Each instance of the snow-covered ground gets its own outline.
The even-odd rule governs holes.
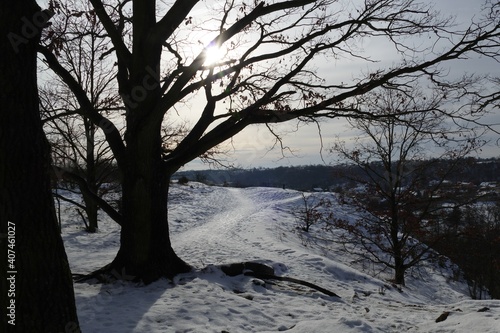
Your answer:
[[[144,332],[272,332],[283,331],[296,333],[367,332],[500,332],[500,300],[473,301],[468,296],[466,284],[454,281],[447,269],[427,268],[410,274],[407,279],[407,286],[400,290],[388,283],[384,274],[373,276],[374,270],[361,270],[350,256],[334,245],[326,249],[303,237],[295,227],[297,223],[291,212],[303,202],[300,192],[271,188],[257,188],[239,189],[207,186],[191,182],[188,186],[174,185],[171,190],[170,222],[173,247],[181,257],[195,268],[194,272],[176,277],[174,281],[161,280],[144,287],[127,281],[107,284],[76,283],[75,291],[79,317],[83,333]],[[83,231],[81,221],[72,208],[63,205],[63,237],[73,273],[87,273],[103,266],[112,260],[119,246],[119,227],[102,215],[98,234],[89,234]],[[288,276],[308,281],[334,292],[342,298],[330,297],[312,289],[291,283],[264,281],[246,276],[228,277],[219,269],[218,265],[250,260],[261,262],[273,267],[277,275]],[[444,312],[450,313],[446,320],[436,323],[436,319]]]

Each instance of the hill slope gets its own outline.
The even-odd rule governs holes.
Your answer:
[[[383,275],[375,278],[359,270],[350,257],[334,246],[325,250],[299,237],[291,210],[301,203],[300,192],[270,188],[256,188],[238,189],[206,186],[196,183],[186,186],[175,185],[171,191],[170,219],[172,243],[178,254],[195,268],[194,272],[177,277],[173,282],[163,280],[144,287],[125,282],[104,285],[81,283],[75,284],[78,311],[83,332],[271,332],[282,331],[298,333],[311,332],[500,332],[500,300],[472,301],[467,295],[467,285],[452,281],[447,270],[426,269],[408,277],[408,285],[400,291],[388,284]],[[98,234],[88,234],[81,230],[79,219],[73,209],[66,207],[64,211],[63,235],[73,273],[86,273],[102,266],[112,260],[118,248],[119,240],[119,228],[103,216]],[[341,298],[330,297],[306,287],[286,282],[270,282],[246,276],[227,277],[217,265],[248,260],[258,261],[273,267],[277,275],[294,277],[311,282],[337,293]],[[447,319],[438,323],[434,321],[444,312],[451,312]]]

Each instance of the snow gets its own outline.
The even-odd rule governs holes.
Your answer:
[[[210,186],[190,182],[187,186],[176,185],[172,186],[169,212],[172,244],[177,253],[194,268],[193,272],[177,276],[173,281],[161,280],[146,286],[122,281],[109,284],[75,283],[75,293],[79,318],[83,332],[219,332],[276,332],[283,331],[292,333],[371,332],[500,332],[500,300],[470,300],[466,283],[452,279],[450,270],[430,265],[407,275],[407,287],[397,288],[386,281],[389,276],[374,269],[364,269],[338,246],[317,246],[301,237],[291,210],[300,206],[302,202],[301,192],[272,188],[254,188],[240,189]],[[100,216],[99,233],[89,234],[82,230],[81,220],[71,207],[63,203],[63,237],[73,273],[87,273],[103,266],[112,260],[119,246],[119,227],[104,215]],[[330,297],[307,287],[283,281],[266,281],[243,275],[228,277],[220,270],[219,265],[250,260],[266,264],[273,267],[277,275],[288,276],[311,282],[338,294],[341,298]],[[450,313],[446,321],[434,322],[444,312]],[[322,231],[312,226],[312,234]]]

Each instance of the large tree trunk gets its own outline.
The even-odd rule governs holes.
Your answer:
[[[170,176],[177,168],[167,166],[162,157],[161,125],[163,116],[155,112],[160,105],[160,99],[162,95],[159,66],[161,58],[163,40],[155,39],[152,32],[156,25],[156,9],[154,1],[133,1],[134,20],[133,25],[133,43],[131,57],[128,63],[129,68],[124,70],[126,61],[123,57],[118,59],[119,65],[118,79],[121,93],[127,109],[126,114],[127,129],[124,137],[126,144],[124,155],[117,158],[122,178],[122,219],[120,248],[113,262],[101,270],[116,278],[128,280],[139,280],[149,283],[163,277],[171,278],[177,274],[189,271],[190,267],[178,257],[172,248],[169,236],[167,205]]]
[[[50,186],[50,161],[49,146],[43,132],[39,111],[36,72],[36,49],[43,26],[42,22],[50,17],[42,13],[34,0],[5,0],[0,3],[0,47],[2,54],[0,65],[0,146],[0,213],[1,233],[13,237],[0,239],[2,267],[1,282],[2,332],[79,332],[71,275],[62,240],[58,228]]]
[[[128,164],[123,171],[122,206],[123,222],[121,232],[121,240],[119,252],[110,267],[112,275],[118,278],[139,280],[149,283],[163,277],[171,278],[177,274],[189,271],[190,267],[178,257],[172,248],[169,236],[167,205],[169,184],[171,172],[167,170],[161,156],[161,142],[158,129],[144,127],[128,137]]]

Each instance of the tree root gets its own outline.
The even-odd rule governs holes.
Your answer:
[[[105,266],[90,273],[86,274],[72,274],[74,282],[78,283],[82,283],[94,279],[101,283],[111,283],[120,280],[122,281],[139,282],[142,280],[135,276],[127,274],[124,267],[120,272],[113,266],[113,262]]]
[[[289,282],[305,286],[318,291],[326,295],[333,297],[341,298],[339,295],[329,290],[307,281],[285,276],[276,276],[273,268],[264,264],[256,262],[243,262],[241,263],[236,263],[220,266],[221,270],[228,276],[233,276],[242,275],[249,276],[264,280],[273,280]],[[80,283],[95,279],[101,283],[110,283],[119,280],[138,282],[139,280],[132,276],[127,275],[124,271],[120,272],[113,268],[111,263],[107,265],[89,274],[72,274],[73,279],[76,283]]]
[[[255,262],[244,262],[242,263],[238,263],[226,265],[222,265],[221,269],[226,275],[231,276],[242,275],[249,276],[265,280],[274,280],[290,282],[302,285],[316,290],[329,296],[334,297],[341,298],[333,292],[310,282],[294,278],[283,276],[276,276],[274,273],[274,269],[264,264],[259,263]]]
[[[73,280],[76,283],[83,283],[94,279],[101,283],[109,283],[115,281],[119,279],[123,279],[123,277],[118,273],[111,269],[111,264],[109,264],[99,269],[87,274],[75,274],[77,273],[72,274]]]

